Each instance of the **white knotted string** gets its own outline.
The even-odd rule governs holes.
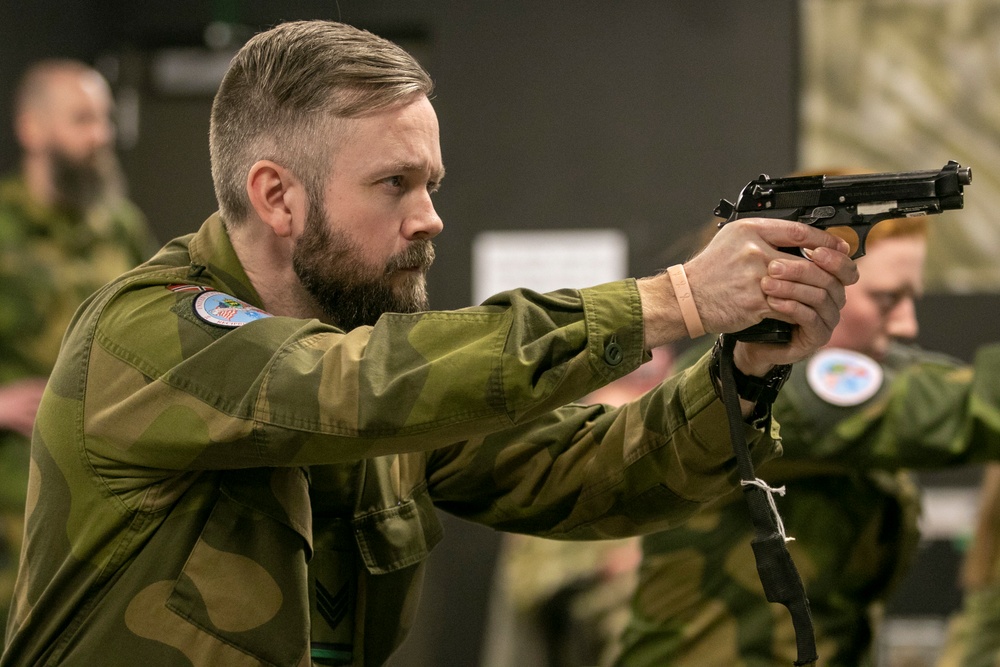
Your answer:
[[[786,535],[782,519],[778,511],[774,497],[775,492],[779,495],[784,496],[786,491],[785,486],[775,487],[771,487],[765,482],[758,477],[753,480],[741,480],[741,485],[746,486],[756,486],[766,492],[769,505],[773,514],[778,532],[785,542],[793,541],[795,538]]]

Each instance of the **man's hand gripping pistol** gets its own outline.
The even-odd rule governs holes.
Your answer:
[[[940,213],[945,210],[962,209],[964,204],[963,186],[971,184],[972,168],[963,168],[958,162],[950,161],[940,170],[829,176],[824,175],[778,178],[773,179],[763,174],[743,188],[735,204],[723,199],[713,213],[724,220],[719,226],[740,218],[758,217],[794,220],[824,229],[846,228],[847,236],[838,233],[851,243],[852,259],[865,255],[867,235],[875,224],[887,219]],[[782,343],[791,340],[791,325],[772,319],[765,319],[760,323],[735,334],[735,338],[746,341]],[[801,251],[797,248],[782,249],[795,255]]]

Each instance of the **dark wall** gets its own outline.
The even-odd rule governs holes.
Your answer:
[[[11,128],[10,113],[11,94],[20,73],[28,63],[37,58],[50,56],[71,57],[91,61],[100,49],[96,13],[91,2],[62,3],[55,0],[42,0],[34,3],[0,2],[0,111],[0,170],[5,171],[17,163],[17,152]]]
[[[505,2],[349,0],[283,3],[179,0],[160,2],[34,0],[30,3],[2,3],[0,21],[0,95],[6,100],[17,73],[33,58],[65,54],[115,67],[118,85],[139,93],[139,136],[122,152],[134,200],[145,210],[162,240],[193,230],[214,208],[208,165],[207,135],[210,94],[167,94],[150,85],[150,60],[165,47],[200,46],[204,27],[212,20],[236,21],[255,29],[292,18],[340,18],[406,44],[435,76],[447,180],[436,201],[446,225],[430,280],[433,307],[452,308],[470,304],[470,245],[477,232],[493,229],[616,227],[628,233],[632,274],[644,275],[683,258],[720,197],[734,197],[745,183],[763,171],[781,175],[796,166],[798,19],[796,0],[773,1],[763,13],[758,5],[737,0],[699,4],[681,0],[639,0],[618,4],[595,0],[509,0]],[[446,517],[447,538],[433,553],[419,622],[395,666],[476,664],[497,535],[491,531]],[[14,164],[13,141],[5,124],[0,145],[0,167]]]
[[[487,229],[614,227],[627,231],[632,249],[631,267],[639,275],[664,267],[676,242],[708,220],[720,196],[736,196],[738,189],[762,170],[781,172],[794,165],[797,115],[796,73],[797,47],[794,2],[780,2],[766,18],[749,3],[628,2],[628,10],[612,11],[607,2],[532,2],[510,3],[451,3],[435,25],[435,74],[439,87],[437,105],[441,117],[445,160],[450,173],[440,203],[446,226],[442,267],[432,293],[454,306],[468,299],[466,285],[445,281],[452,275],[468,275],[468,244],[474,233]]]

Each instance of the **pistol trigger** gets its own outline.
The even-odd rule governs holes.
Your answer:
[[[851,259],[857,259],[864,256],[866,253],[866,243],[868,234],[871,230],[872,226],[863,226],[859,228],[855,228],[855,232],[858,237],[858,246],[855,252],[850,255]]]

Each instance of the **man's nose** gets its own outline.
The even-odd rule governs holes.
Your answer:
[[[919,332],[919,325],[916,313],[915,302],[912,297],[906,296],[899,301],[890,313],[887,325],[887,333],[894,338],[906,340],[911,340],[916,338]]]
[[[443,229],[443,222],[437,213],[428,193],[415,212],[405,220],[403,234],[408,239],[430,239],[436,237]]]

